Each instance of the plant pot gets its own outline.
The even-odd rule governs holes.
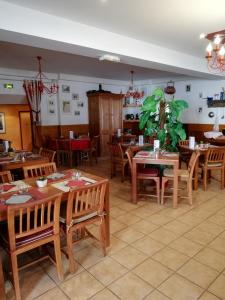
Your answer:
[[[36,180],[36,183],[39,188],[42,188],[46,186],[47,184],[47,179],[43,180]]]

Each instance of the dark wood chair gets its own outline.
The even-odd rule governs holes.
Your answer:
[[[209,176],[208,177],[209,173],[211,176],[211,171],[215,171],[216,170],[220,171],[221,175],[220,177],[221,185],[221,189],[225,188],[224,187],[224,178],[225,158],[225,147],[217,147],[213,148],[209,148],[207,151],[204,162],[200,163],[200,167],[202,168],[203,176],[203,187],[205,191],[207,188],[207,180]]]
[[[184,162],[188,168],[189,159],[190,161],[191,155],[192,153],[189,151],[182,148],[182,146],[189,146],[189,140],[181,140],[178,145],[179,151],[179,161],[180,167],[181,169],[181,163]]]
[[[114,175],[115,176],[117,166],[118,168],[119,166],[121,173],[121,180],[123,183],[125,176],[125,168],[128,164],[128,159],[122,148],[121,144],[120,143],[112,144],[114,143],[109,143],[110,156],[111,172],[111,179]]]
[[[157,203],[160,204],[160,177],[159,170],[155,168],[146,168],[142,166],[138,166],[137,174],[136,175],[138,183],[142,182],[140,181],[149,180],[154,181],[156,186],[156,194],[151,194],[142,192],[142,193],[138,191],[138,195],[153,196],[157,198]],[[126,152],[128,159],[131,172],[131,176],[133,176],[132,171],[132,163],[133,153],[131,149],[129,147]]]
[[[56,139],[56,148],[57,162],[57,166],[64,167],[68,167],[72,168],[73,162],[73,153],[71,145],[71,140],[69,139]]]
[[[53,162],[49,162],[51,163],[39,164],[40,165],[27,166],[23,167],[24,178],[36,177],[45,176],[46,176],[52,173],[56,172],[56,164]]]
[[[19,255],[33,249],[53,242],[54,246],[54,251],[58,276],[61,281],[63,278],[63,273],[61,257],[60,242],[60,232],[59,219],[61,195],[59,195],[19,205],[12,205],[7,207],[7,217],[8,231],[3,224],[0,233],[2,242],[10,258],[12,271],[13,283],[15,291],[16,300],[21,300],[21,297],[19,281],[19,271],[17,259],[18,255]],[[40,261],[40,259],[26,265],[29,266],[33,263]],[[44,258],[50,257],[45,255],[45,256]],[[42,256],[41,260],[43,260]]]
[[[12,181],[12,177],[10,171],[4,171],[0,172],[0,179],[1,183],[7,183]]]
[[[81,235],[83,239],[90,237],[96,240],[98,239],[90,233],[86,226],[95,223],[99,225],[100,235],[100,240],[99,240],[104,256],[106,255],[106,229],[105,220],[104,203],[107,183],[107,179],[102,181],[88,186],[83,187],[78,190],[75,189],[70,191],[68,197],[67,206],[62,206],[60,216],[60,220],[63,229],[66,235],[67,243],[67,253],[69,260],[69,267],[71,273],[75,272],[76,267],[74,257],[72,243],[73,245],[73,235],[78,233],[79,231],[84,234]]]
[[[93,136],[90,143],[90,147],[86,149],[80,151],[80,160],[83,161],[88,161],[92,166],[93,158],[94,158],[97,165],[98,151],[98,149],[100,137],[99,135],[97,136]]]
[[[49,158],[49,162],[54,162],[55,157],[56,153],[56,151],[51,150],[43,148],[40,148],[39,151],[39,155],[41,155],[41,156]]]

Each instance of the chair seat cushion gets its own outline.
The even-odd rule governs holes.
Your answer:
[[[183,169],[179,169],[178,172],[178,176],[180,177],[184,177],[188,178],[189,174],[188,170]],[[173,169],[166,168],[165,170],[164,168],[163,175],[163,176],[168,177],[173,177],[174,175],[173,173]]]
[[[140,169],[139,169],[137,173],[137,178],[138,176],[149,177],[157,177],[159,176],[159,172],[158,169],[154,168],[142,168]]]
[[[224,165],[221,163],[208,163],[207,166],[210,167],[221,167]],[[200,166],[203,167],[206,165],[203,163],[201,163]]]

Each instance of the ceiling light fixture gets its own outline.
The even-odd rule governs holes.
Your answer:
[[[144,91],[139,92],[138,89],[134,89],[134,81],[133,79],[134,71],[130,71],[131,75],[131,83],[128,90],[124,96],[125,99],[129,99],[129,103],[132,104],[133,100],[134,98],[134,100],[138,100],[142,98],[143,98],[144,94]]]
[[[207,53],[205,57],[207,60],[208,67],[210,71],[215,72],[221,72],[225,71],[225,30],[222,30],[222,31],[210,33],[206,35],[205,34],[205,38],[209,40],[210,42],[206,48]]]
[[[120,62],[120,58],[117,56],[109,54],[105,54],[99,57],[100,62],[101,61],[108,60],[106,61],[116,62]]]

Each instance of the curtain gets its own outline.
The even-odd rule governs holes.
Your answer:
[[[32,136],[33,148],[37,147],[37,133],[38,135],[37,128],[37,124],[39,123],[40,119],[40,112],[41,96],[41,92],[42,84],[40,81],[36,80],[32,81],[24,80],[23,88],[24,88],[28,102],[31,112],[32,132]]]

